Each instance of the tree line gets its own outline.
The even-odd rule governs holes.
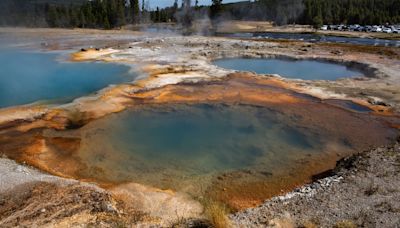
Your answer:
[[[385,24],[385,23],[394,24],[400,23],[400,0],[342,0],[338,1],[324,0],[304,0],[305,9],[303,15],[299,20],[300,23],[307,24],[360,24],[364,25]]]
[[[0,26],[60,27],[103,28],[105,29],[117,28],[127,24],[136,24],[146,22],[175,22],[190,24],[192,19],[209,16],[213,20],[223,19],[252,20],[262,20],[273,21],[276,25],[293,24],[311,24],[315,25],[326,24],[382,24],[386,23],[395,24],[400,23],[400,0],[394,0],[274,0],[257,0],[253,2],[244,2],[225,4],[220,0],[212,0],[212,6],[198,6],[198,0],[171,0],[173,4],[171,7],[150,9],[144,0],[139,5],[139,0],[29,0],[0,0]]]
[[[102,28],[107,29],[120,27],[129,23],[140,23],[143,15],[145,14],[144,9],[140,10],[139,0],[93,0],[89,1],[85,0],[71,0],[65,1],[61,0],[45,1],[36,0],[32,1],[20,0],[0,0],[0,25],[7,26],[49,27],[55,27],[72,28],[76,27],[87,28]]]
[[[383,24],[387,23],[392,24],[396,24],[400,23],[400,0],[258,0],[253,3],[248,3],[234,4],[230,7],[224,7],[229,9],[234,19],[245,19],[273,21],[276,25],[293,24],[305,24],[309,25],[332,24],[357,24],[366,25]]]

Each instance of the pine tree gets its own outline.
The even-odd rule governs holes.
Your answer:
[[[137,24],[135,23],[139,23],[140,19],[140,18],[139,1],[137,0],[130,0],[130,12],[132,16],[130,17],[132,17],[132,21],[130,22]]]
[[[126,24],[125,11],[125,0],[117,0],[117,6],[116,11],[117,22],[116,26],[119,27],[121,27]]]
[[[222,10],[222,0],[212,0],[212,4],[210,8],[210,16],[213,20],[214,19],[221,15],[220,14]]]
[[[80,11],[76,10],[72,5],[69,8],[69,17],[70,21],[69,22],[69,26],[73,28],[78,26],[79,22],[78,15],[76,14]]]
[[[111,25],[107,16],[108,15],[104,15],[103,22],[102,23],[102,27],[105,29],[111,29]]]
[[[59,26],[58,21],[58,14],[55,6],[51,5],[47,5],[46,9],[47,13],[46,22],[47,22],[49,27],[57,27]]]
[[[156,9],[155,16],[155,20],[156,22],[160,22],[161,21],[160,18],[160,11],[158,6]]]

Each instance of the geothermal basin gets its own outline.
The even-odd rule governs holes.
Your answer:
[[[83,60],[101,60],[134,64],[141,64],[148,75],[133,83],[120,85],[134,79],[125,66],[95,62],[71,63],[58,62],[52,54],[33,53],[25,55],[41,55],[33,60],[47,59],[44,64],[50,69],[56,66],[64,66],[72,71],[56,70],[49,74],[41,73],[45,68],[28,63],[34,71],[24,75],[47,75],[51,78],[63,74],[62,80],[49,80],[51,84],[58,83],[55,87],[36,86],[39,96],[33,96],[36,92],[22,93],[30,95],[13,101],[11,89],[1,106],[13,110],[11,106],[45,100],[82,98],[62,106],[52,107],[31,118],[22,118],[0,125],[0,151],[10,158],[33,166],[56,175],[96,183],[107,189],[114,189],[129,183],[136,183],[163,191],[186,194],[199,201],[206,198],[221,202],[236,210],[255,206],[272,197],[283,194],[312,181],[314,176],[333,168],[339,159],[370,148],[392,142],[398,135],[399,119],[388,111],[390,107],[371,104],[364,100],[338,97],[324,98],[308,93],[307,87],[298,86],[290,80],[244,72],[234,73],[230,69],[242,71],[253,71],[260,74],[278,74],[283,77],[313,80],[334,80],[346,77],[365,76],[360,71],[338,64],[314,60],[264,59],[224,59],[214,61],[219,67],[210,64],[211,59],[225,55],[217,53],[202,55],[185,41],[181,38],[147,41],[161,47],[153,48],[146,42],[131,43],[125,47],[85,51],[76,53]],[[36,87],[34,77],[26,76],[31,86]],[[223,41],[236,48],[240,41]],[[87,99],[83,96],[98,91],[98,95]],[[30,91],[28,86],[14,91]],[[74,86],[63,86],[76,79]],[[196,38],[200,41],[197,45],[204,45],[203,38]],[[110,84],[117,84],[105,90],[100,90]],[[255,50],[269,50],[266,45]],[[274,56],[273,52],[258,56]],[[11,85],[12,79],[3,77]],[[56,96],[48,96],[53,90]],[[21,68],[15,63],[13,69]],[[64,92],[64,88],[74,88]],[[25,114],[23,107],[19,112]]]
[[[235,209],[241,209],[257,205],[266,199],[311,181],[313,176],[333,168],[338,159],[368,148],[372,146],[388,143],[397,136],[397,130],[391,127],[393,122],[397,123],[395,118],[377,115],[363,105],[347,102],[343,103],[332,100],[323,100],[286,89],[275,78],[262,78],[240,74],[235,74],[227,78],[207,83],[179,84],[137,92],[130,95],[131,101],[126,110],[81,125],[67,125],[63,131],[50,128],[36,128],[23,133],[13,130],[4,131],[0,139],[0,150],[14,152],[8,155],[17,160],[24,161],[56,174],[96,182],[106,187],[133,182],[166,190],[168,189],[188,194],[197,199],[206,197],[226,204]],[[80,117],[92,119],[87,112]]]

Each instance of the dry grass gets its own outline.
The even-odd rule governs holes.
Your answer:
[[[229,211],[227,207],[221,203],[209,199],[204,202],[205,214],[215,228],[223,228],[230,227],[230,225],[229,220],[227,216],[229,213]]]
[[[299,227],[304,228],[317,228],[318,226],[317,224],[312,221],[307,221],[305,222]]]
[[[334,228],[357,228],[357,225],[353,222],[349,220],[345,220],[337,222],[334,226]]]

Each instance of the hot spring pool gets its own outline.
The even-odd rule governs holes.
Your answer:
[[[59,55],[54,53],[33,52],[5,49],[1,49],[0,54],[0,108],[33,103],[33,102],[42,101],[54,103],[60,103],[69,102],[78,97],[92,93],[106,87],[111,84],[115,84],[133,81],[136,75],[129,72],[129,67],[121,65],[102,63],[95,63],[91,62],[81,63],[62,62],[56,60]]]
[[[135,182],[159,188],[186,192],[197,196],[205,194],[216,194],[218,198],[225,202],[237,201],[248,202],[265,199],[278,193],[283,189],[290,189],[309,180],[311,176],[333,167],[338,157],[348,155],[367,147],[371,144],[378,144],[395,135],[395,131],[388,129],[379,121],[371,118],[365,113],[352,112],[327,104],[317,103],[313,106],[301,104],[281,105],[266,107],[232,104],[173,104],[140,106],[93,121],[79,129],[62,132],[47,133],[45,137],[79,138],[79,149],[73,153],[82,168],[78,168],[79,172],[74,174],[83,179],[89,179],[109,183],[118,183]]]
[[[225,59],[214,60],[214,64],[223,68],[241,71],[248,71],[255,72],[259,74],[277,74],[283,77],[289,78],[309,80],[335,80],[341,78],[361,76],[365,75],[359,71],[340,64],[325,62],[314,60],[300,60],[280,59],[276,59],[236,58],[229,58]]]
[[[329,156],[325,155],[337,150],[341,154],[349,153],[357,148],[356,138],[360,135],[355,126],[356,134],[343,127],[335,128],[338,124],[335,114],[325,117],[330,111],[320,114],[322,122],[309,120],[310,115],[317,114],[312,112],[286,115],[275,109],[242,105],[204,104],[190,105],[176,104],[174,105],[160,105],[130,109],[92,122],[80,129],[80,148],[78,152],[81,161],[91,167],[95,167],[103,172],[83,174],[85,178],[92,178],[114,182],[121,182],[132,181],[162,188],[179,190],[194,180],[208,178],[226,172],[241,170],[254,170],[261,173],[282,173],[290,167],[294,167],[299,160],[312,161],[314,156]],[[350,125],[365,125],[346,111],[326,105],[324,109],[347,115],[349,119],[342,121],[356,121]],[[370,123],[371,127],[378,126],[378,123]],[[293,110],[298,108],[289,108]]]

